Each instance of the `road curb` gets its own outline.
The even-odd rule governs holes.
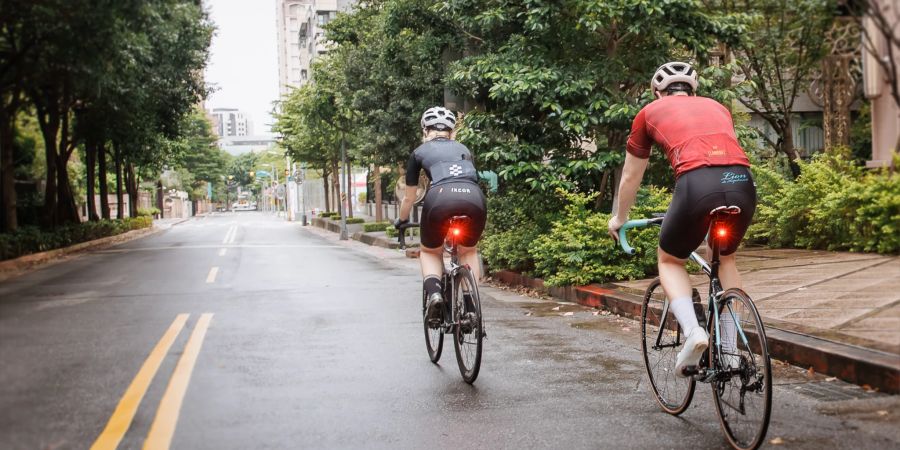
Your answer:
[[[836,342],[792,331],[775,328],[767,323],[766,336],[771,356],[801,367],[810,367],[816,372],[833,376],[858,385],[867,385],[882,392],[894,394],[900,393],[900,356],[889,353]],[[642,297],[609,285],[592,285],[581,287],[546,288],[542,279],[532,278],[512,271],[504,270],[493,273],[493,277],[503,283],[511,286],[532,288],[548,293],[554,297],[586,306],[606,309],[614,313],[635,319],[640,319]]]
[[[30,254],[4,261],[0,261],[0,282],[46,266],[61,262],[67,257],[124,243],[152,235],[189,220],[184,219],[162,227],[155,225],[147,228],[130,231],[116,235],[80,243],[67,247]]]
[[[399,242],[394,238],[388,238],[379,234],[383,232],[366,232],[362,230],[362,224],[348,225],[348,232],[350,232],[350,238],[368,245],[391,249],[401,249]],[[309,222],[314,227],[323,229],[327,231],[340,234],[340,223],[326,219],[320,218],[314,218]],[[418,247],[418,243],[407,244],[407,256],[411,258],[417,257],[419,253],[409,252],[414,248]]]

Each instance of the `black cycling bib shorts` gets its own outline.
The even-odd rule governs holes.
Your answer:
[[[721,242],[721,255],[732,255],[737,249],[751,223],[757,204],[755,185],[749,168],[742,165],[725,166],[701,167],[682,174],[677,180],[674,194],[664,219],[660,235],[659,245],[662,250],[678,258],[685,259],[703,242],[709,230],[711,220],[710,211],[721,206],[737,206],[741,208],[741,213],[737,215],[729,215],[727,224],[728,234]]]

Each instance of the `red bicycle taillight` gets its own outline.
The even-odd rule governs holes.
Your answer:
[[[728,232],[726,228],[724,227],[718,227],[716,231],[716,233],[717,237],[722,238],[723,238],[727,237]]]
[[[461,234],[461,230],[458,228],[452,228],[451,231],[452,235],[456,237],[460,235]]]

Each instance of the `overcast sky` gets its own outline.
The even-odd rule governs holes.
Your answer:
[[[205,75],[206,81],[216,89],[207,100],[207,108],[226,107],[239,108],[253,120],[253,134],[269,134],[271,102],[278,98],[278,88],[276,24],[276,11],[275,0],[204,0],[216,28],[211,47],[211,54]]]

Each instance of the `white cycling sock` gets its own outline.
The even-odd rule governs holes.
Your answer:
[[[675,316],[682,328],[684,336],[689,336],[695,329],[699,327],[694,308],[692,298],[688,296],[687,297],[677,298],[670,301],[669,309]]]
[[[726,309],[720,313],[719,323],[723,350],[727,353],[736,353],[736,332],[737,334],[735,319],[740,320],[740,316],[736,311],[732,317],[732,312]]]

